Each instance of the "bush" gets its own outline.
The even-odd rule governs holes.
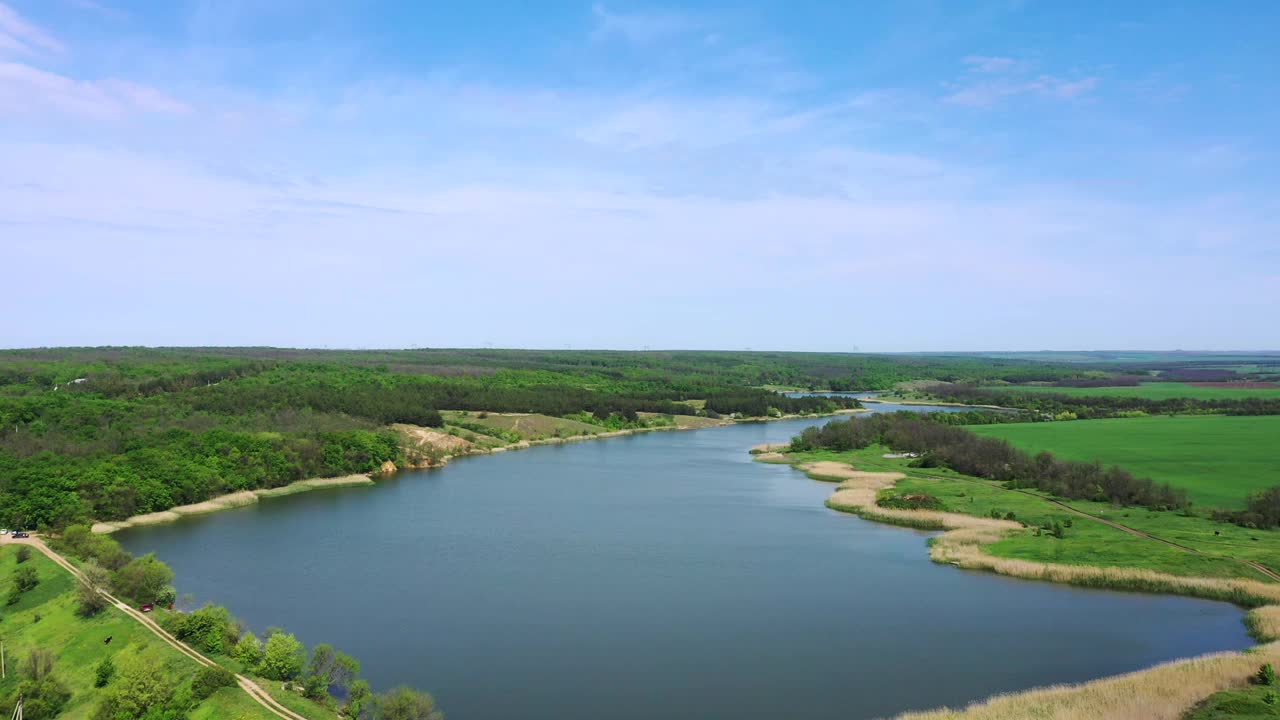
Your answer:
[[[110,657],[106,657],[95,667],[95,678],[94,687],[99,688],[106,686],[115,674],[115,666]]]
[[[208,604],[200,609],[185,615],[174,616],[171,630],[178,639],[188,642],[207,652],[225,654],[236,642],[239,635],[237,624],[225,607]]]
[[[299,676],[306,658],[303,646],[293,635],[278,632],[271,635],[267,641],[264,649],[262,662],[258,672],[264,677],[275,680],[289,680]]]
[[[910,510],[944,510],[945,506],[937,497],[922,493],[912,493],[914,494],[893,495],[880,499],[876,502],[881,506],[888,508]]]
[[[31,549],[27,546],[23,545],[18,547],[15,557],[18,564],[24,563],[30,559],[31,555]]]
[[[251,632],[246,632],[236,644],[233,654],[234,658],[249,668],[256,668],[262,660],[263,652],[262,642]]]
[[[13,576],[14,587],[21,592],[27,592],[36,587],[39,583],[39,578],[36,569],[32,566],[26,565],[16,569]]]
[[[1254,678],[1255,684],[1267,686],[1271,686],[1276,685],[1277,677],[1276,672],[1271,663],[1266,663],[1260,667]]]
[[[197,700],[204,700],[223,687],[232,687],[236,685],[236,679],[233,673],[220,665],[203,666],[197,673],[192,682],[192,695]]]

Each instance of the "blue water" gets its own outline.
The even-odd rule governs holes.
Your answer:
[[[310,644],[327,641],[359,658],[376,689],[404,683],[432,690],[452,720],[644,718],[786,718],[800,720],[867,718],[944,704],[959,705],[998,692],[1096,678],[1192,654],[1249,646],[1238,607],[1186,598],[1084,590],[963,571],[927,561],[926,534],[869,522],[822,507],[831,488],[785,466],[752,463],[746,450],[757,443],[785,441],[815,420],[797,420],[690,431],[654,433],[456,460],[444,469],[403,473],[374,485],[269,499],[247,508],[119,533],[131,552],[154,551],[177,571],[178,590],[226,605],[254,629],[282,625]]]

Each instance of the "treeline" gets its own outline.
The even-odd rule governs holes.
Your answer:
[[[897,451],[921,454],[918,464],[923,467],[946,467],[967,475],[1005,482],[1011,487],[1035,488],[1060,497],[1105,502],[1164,510],[1190,507],[1184,492],[1146,478],[1139,478],[1118,467],[1103,468],[1102,464],[1060,460],[1047,451],[1032,455],[1015,448],[1004,440],[981,437],[967,430],[938,421],[942,414],[922,415],[918,413],[900,412],[873,415],[832,422],[820,427],[808,428],[791,442],[791,451],[826,449],[844,451],[880,444]]]
[[[386,460],[401,460],[400,438],[392,432],[359,430],[291,434],[213,430],[201,433],[175,429],[160,433],[136,436],[125,451],[81,456],[45,451],[23,457],[0,447],[0,523],[8,527],[57,527],[90,519],[113,520],[203,501],[224,493],[281,486],[308,477],[335,476],[376,471]]]
[[[1276,486],[1249,496],[1244,510],[1214,510],[1213,515],[1214,519],[1225,522],[1231,522],[1250,529],[1257,528],[1267,529],[1280,527],[1280,486]]]
[[[352,720],[444,720],[431,695],[404,686],[375,695],[368,682],[360,677],[360,662],[327,644],[316,644],[309,653],[296,637],[277,627],[267,628],[260,640],[224,607],[210,604],[187,612],[157,611],[159,623],[178,639],[221,662],[215,667],[202,667],[187,686],[180,686],[163,668],[135,663],[128,655],[119,669],[110,659],[96,669],[97,685],[103,693],[94,720],[119,720],[123,718],[181,718],[219,688],[236,686],[235,676],[226,666],[236,667],[245,674],[283,683],[284,687]],[[82,560],[82,577],[77,584],[77,613],[90,618],[108,607],[107,591],[138,604],[149,603],[171,608],[177,600],[172,570],[151,554],[134,558],[109,536],[93,534],[87,525],[72,525],[53,541],[57,549]]]
[[[1183,414],[1280,415],[1280,398],[1262,397],[1239,399],[1209,399],[1185,398],[1152,399],[1122,396],[1078,396],[1037,391],[1027,392],[1010,388],[995,390],[966,384],[942,383],[929,386],[926,390],[929,395],[942,401],[969,404],[987,404],[1022,409],[1054,416],[1068,412],[1080,419],[1095,419],[1130,416],[1141,413],[1151,415]]]
[[[1126,375],[1127,376],[1070,378],[1057,381],[1051,384],[1056,387],[1087,388],[1116,387],[1135,387],[1150,379],[1149,377]]]

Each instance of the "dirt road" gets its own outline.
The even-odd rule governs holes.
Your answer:
[[[160,639],[201,665],[206,666],[217,666],[215,662],[173,636],[165,630],[149,616],[108,593],[102,592],[114,607],[141,624]],[[252,680],[240,674],[235,674],[237,685],[259,704],[275,715],[286,720],[309,720],[309,719],[283,706]],[[50,548],[39,538],[14,539],[6,536],[2,539],[5,544],[20,544],[30,546],[45,555],[72,574],[78,580],[84,579],[82,573],[70,562]]]

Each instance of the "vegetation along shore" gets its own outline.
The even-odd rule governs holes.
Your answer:
[[[901,718],[1149,718],[1216,717],[1214,708],[1250,695],[1263,665],[1280,661],[1280,532],[1236,523],[1213,508],[1196,509],[1187,496],[1207,481],[1204,477],[1172,475],[1163,483],[1093,460],[1061,459],[1043,449],[1055,443],[1055,428],[1064,429],[1063,446],[1071,443],[1072,433],[1093,432],[1087,423],[989,424],[967,429],[948,424],[944,416],[897,413],[855,418],[807,430],[787,445],[753,448],[757,460],[791,464],[813,478],[837,483],[827,507],[882,522],[942,532],[930,540],[929,555],[934,562],[1030,579],[1120,590],[1175,593],[1231,602],[1251,609],[1246,618],[1249,631],[1261,644],[1249,650],[1178,661],[1121,676],[997,697],[963,709],[904,714]],[[1267,493],[1250,495],[1253,479],[1222,480],[1225,503],[1265,511]],[[1180,435],[1184,441],[1204,428],[1170,417],[1158,436]],[[1274,418],[1198,418],[1203,421],[1246,421],[1259,424],[1253,431],[1266,432]],[[1037,437],[1013,445],[992,436]],[[1101,426],[1098,433],[1116,433]]]

